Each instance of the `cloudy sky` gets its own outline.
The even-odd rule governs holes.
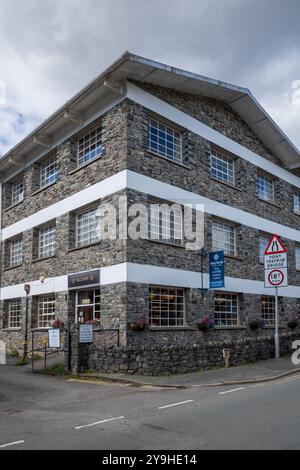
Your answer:
[[[119,57],[126,49],[137,54],[214,78],[250,88],[254,94],[292,140],[300,149],[300,0],[97,0],[0,0],[0,155],[7,151],[45,118]]]

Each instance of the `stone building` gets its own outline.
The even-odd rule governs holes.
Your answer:
[[[29,309],[30,329],[49,328],[55,319],[63,320],[73,332],[73,362],[87,368],[149,372],[188,370],[221,363],[224,344],[231,347],[235,362],[270,356],[273,352],[275,309],[273,293],[264,288],[263,253],[272,233],[278,234],[287,247],[289,263],[289,287],[280,289],[280,323],[284,352],[289,351],[292,335],[288,324],[300,315],[300,153],[255,99],[249,90],[173,68],[126,52],[118,61],[63,106],[0,160],[1,188],[1,298],[0,337],[10,349],[22,349],[25,317],[25,283],[30,284]],[[182,212],[165,208],[175,204],[183,209],[192,208],[192,228],[196,226],[198,207],[203,207],[203,247],[206,252],[225,250],[225,289],[214,291],[208,289],[208,258],[200,256],[200,249],[191,248],[186,234]],[[77,323],[100,322],[100,331],[95,333],[95,343],[83,349],[77,345]],[[104,205],[115,208],[115,237],[104,236],[100,209]],[[209,317],[215,328],[203,333],[198,326]],[[263,327],[254,333],[249,325],[256,319],[263,320]],[[129,225],[140,231],[140,237],[132,237],[126,232]],[[133,212],[130,207],[149,208],[148,214]],[[137,215],[144,223],[137,227]]]

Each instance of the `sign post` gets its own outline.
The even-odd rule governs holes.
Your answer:
[[[280,347],[279,324],[279,314],[278,291],[279,287],[288,287],[288,270],[287,253],[286,249],[278,236],[274,234],[264,254],[265,283],[265,288],[275,288],[275,358],[280,359]]]

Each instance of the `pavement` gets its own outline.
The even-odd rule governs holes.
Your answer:
[[[225,368],[221,368],[210,370],[191,373],[153,376],[140,375],[136,374],[132,375],[124,374],[111,374],[97,373],[81,374],[82,377],[93,378],[112,382],[136,385],[138,386],[147,385],[162,387],[187,388],[200,387],[222,386],[264,382],[270,381],[300,373],[300,368],[292,363],[291,358],[289,357],[277,360],[273,359],[235,367]]]

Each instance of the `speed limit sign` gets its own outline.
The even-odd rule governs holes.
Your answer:
[[[282,287],[287,287],[288,285],[288,275],[287,268],[282,268],[278,269],[275,269],[265,270],[265,287],[267,288]]]

